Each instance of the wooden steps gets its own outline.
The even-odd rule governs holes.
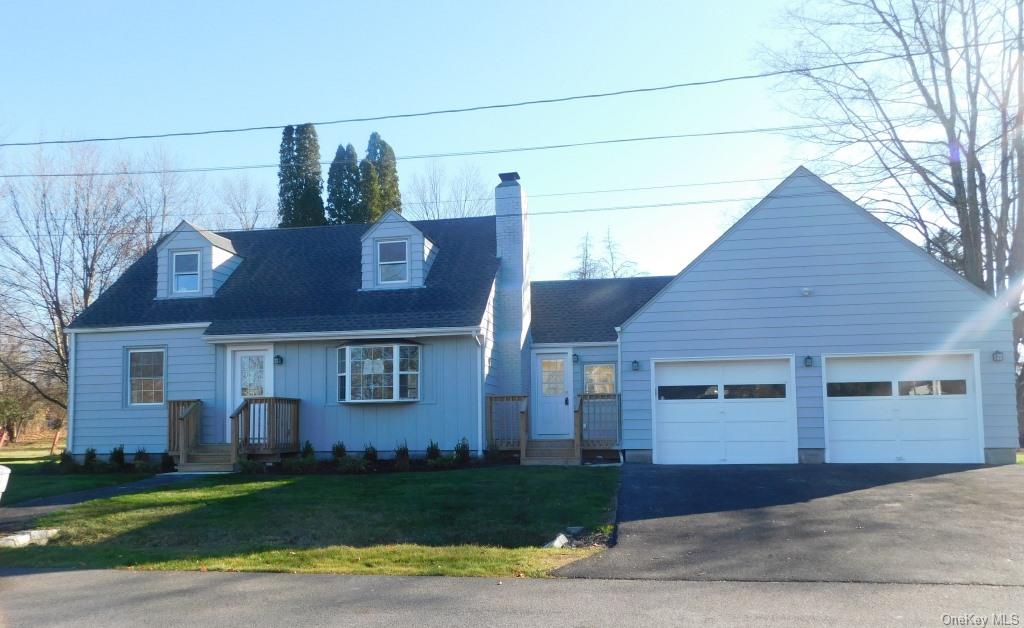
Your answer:
[[[575,454],[575,445],[573,439],[547,440],[536,440],[532,439],[527,442],[526,455],[519,461],[523,465],[557,465],[561,466],[578,465],[582,462]]]
[[[231,463],[230,450],[228,444],[203,444],[188,452],[186,460],[178,462],[178,472],[189,473],[216,472],[230,472],[234,470]]]

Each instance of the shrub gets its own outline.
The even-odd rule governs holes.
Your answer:
[[[301,452],[301,456],[304,458],[310,458],[315,457],[315,448],[309,440],[306,440],[303,445]]]
[[[371,463],[376,463],[378,460],[378,452],[376,448],[371,444],[367,443],[364,448],[363,458],[366,462]]]
[[[406,441],[403,441],[402,443],[396,446],[395,453],[395,470],[400,471],[408,471],[410,468],[410,452]]]
[[[456,463],[460,465],[468,464],[470,460],[470,445],[468,440],[464,437],[454,446],[454,458]]]
[[[344,474],[361,474],[366,472],[368,466],[366,460],[346,456],[337,460],[336,468],[339,473]]]
[[[161,455],[160,464],[160,471],[164,473],[173,472],[176,468],[176,464],[174,458],[168,452],[164,451]]]
[[[312,474],[317,472],[319,464],[314,456],[301,456],[297,457],[293,457],[282,460],[281,467],[283,473],[288,474]]]
[[[152,461],[148,460],[138,461],[133,463],[134,471],[138,473],[151,474],[155,474],[160,470],[159,463],[155,461]]]
[[[72,454],[65,448],[60,454],[58,460],[58,470],[62,473],[73,473],[76,469],[77,465]]]
[[[85,450],[83,464],[86,467],[94,467],[98,465],[97,453],[95,448],[88,448]]]
[[[136,451],[133,458],[133,462],[137,463],[142,462],[147,462],[150,460],[150,456],[144,447],[139,447]]]
[[[431,439],[428,444],[426,451],[426,460],[435,460],[441,457],[441,452],[439,444]]]
[[[264,462],[247,459],[242,459],[238,461],[238,469],[241,474],[262,474],[266,472],[266,466]]]
[[[333,444],[331,449],[332,457],[336,460],[341,460],[347,456],[347,451],[344,442],[338,441]]]
[[[454,456],[441,456],[437,458],[427,460],[427,469],[436,471],[452,469],[456,464]]]
[[[124,445],[122,444],[112,449],[108,458],[110,465],[117,469],[123,469],[126,465]]]

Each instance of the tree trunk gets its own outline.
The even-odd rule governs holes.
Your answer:
[[[53,456],[59,439],[62,432],[62,428],[58,428],[54,433],[54,436],[52,441],[50,450],[49,455]]]

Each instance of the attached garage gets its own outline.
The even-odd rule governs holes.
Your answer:
[[[919,463],[979,463],[985,461],[982,446],[978,386],[974,354],[925,354],[919,355],[824,356],[826,461],[837,463],[879,463],[896,462]]]
[[[796,463],[798,458],[796,409],[792,357],[690,360],[654,360],[653,365],[654,448],[653,461],[660,464],[749,464]]]

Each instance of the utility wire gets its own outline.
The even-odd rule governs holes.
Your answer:
[[[723,84],[741,81],[770,78],[794,74],[807,74],[818,71],[866,65],[942,52],[948,52],[976,47],[1003,44],[1016,41],[1014,38],[1000,41],[954,46],[939,50],[906,54],[898,53],[857,60],[851,60],[805,67],[745,74],[694,81],[619,90],[491,104],[457,107],[416,112],[377,115],[312,122],[317,126],[323,126],[443,115],[522,107],[650,93]],[[0,143],[0,148],[89,143],[179,137],[189,137],[283,129],[287,124],[275,124],[243,127],[114,136],[103,136],[62,140],[48,140]]]

